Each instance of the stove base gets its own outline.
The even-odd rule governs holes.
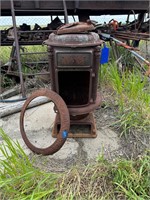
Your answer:
[[[80,119],[80,117],[78,118],[79,117],[70,120],[70,130],[68,134],[68,138],[93,138],[97,137],[96,131],[96,127],[95,120],[93,114],[94,113],[89,113],[89,114],[85,116],[86,117]],[[56,138],[58,133],[59,133],[60,127],[60,121],[59,114],[57,114],[55,119],[54,126],[52,132],[52,137]]]

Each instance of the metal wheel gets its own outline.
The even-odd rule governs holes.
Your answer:
[[[36,91],[35,91],[25,102],[21,111],[20,120],[20,129],[22,137],[25,143],[28,147],[29,149],[38,154],[46,155],[50,155],[55,153],[56,152],[62,147],[66,140],[70,125],[70,118],[68,109],[65,103],[61,97],[56,93],[53,91],[46,89],[41,89]],[[59,112],[61,125],[59,133],[57,137],[57,138],[53,144],[45,148],[39,148],[33,145],[29,140],[25,131],[24,124],[24,118],[25,112],[27,108],[31,101],[40,96],[44,96],[48,98],[54,103],[57,108],[58,112]]]

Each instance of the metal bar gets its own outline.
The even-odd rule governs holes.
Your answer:
[[[32,76],[45,75],[50,75],[50,72],[42,72],[44,73],[39,73],[31,74],[33,73],[29,74],[24,74],[24,76]]]
[[[145,74],[145,75],[149,76],[150,74],[150,62],[143,57],[141,55],[134,51],[127,45],[118,40],[114,39],[116,38],[111,37],[110,38],[118,43],[125,48],[135,56],[139,58],[141,60],[147,65],[148,65],[149,68],[148,69]]]
[[[150,34],[146,33],[137,33],[131,32],[127,32],[119,31],[121,32],[117,31],[116,30],[115,34],[122,34],[135,35],[139,35],[146,36],[150,36]]]
[[[118,59],[114,46],[113,41],[111,40],[109,41],[111,48],[112,46],[112,49],[113,55],[116,60]]]
[[[8,73],[11,69],[12,67],[13,69],[13,60],[16,56],[16,49],[15,42],[13,42],[10,55],[9,62],[5,64],[8,65],[8,69],[7,71]]]
[[[140,59],[144,62],[149,66],[150,66],[150,62],[144,58],[136,52],[132,50],[129,50],[131,53]]]
[[[19,41],[19,44],[24,46],[35,45],[41,45],[43,41],[44,40],[39,40],[37,41],[26,41],[22,42],[24,41]],[[12,46],[13,45],[13,41],[8,43],[4,42],[6,43],[1,43],[1,46]]]
[[[150,66],[150,62],[144,58],[139,54],[131,49],[131,47],[123,43],[122,41],[118,40],[117,39],[110,36],[110,38],[114,41],[118,43],[129,51],[134,55],[140,59],[144,62],[149,66]]]
[[[32,76],[45,75],[50,75],[50,72],[41,72],[37,73],[26,73],[28,74],[24,73],[23,72],[23,76]],[[18,76],[18,73],[13,71],[10,71],[8,74],[14,76],[12,75],[17,76]]]
[[[119,54],[117,46],[117,43],[115,41],[114,48],[116,53],[117,59],[119,58]]]
[[[150,35],[145,36],[147,35],[137,35],[127,34],[129,33],[124,34],[114,33],[116,34],[112,34],[112,35],[120,37],[125,37],[134,38],[138,38],[149,39],[150,37]]]
[[[37,30],[33,31],[34,30],[30,31],[18,31],[18,33],[49,33],[55,31],[53,30]]]
[[[63,0],[63,4],[65,16],[65,23],[69,24],[67,23],[69,23],[68,15],[67,11],[66,2],[67,1]]]
[[[20,80],[22,95],[23,98],[26,97],[24,83],[22,73],[22,69],[20,57],[20,52],[18,38],[16,24],[15,14],[14,9],[14,5],[13,0],[9,1],[11,2],[11,10],[13,25],[14,30],[15,42],[16,47],[17,59],[19,72]]]
[[[39,61],[35,62],[25,62],[25,64],[47,64],[49,62],[47,61]]]
[[[137,29],[139,30],[141,26],[144,21],[145,16],[145,12],[143,12],[139,14],[138,17],[138,25]]]
[[[15,57],[16,47],[15,42],[13,42],[13,43],[10,55],[10,59],[13,60],[11,59]]]
[[[141,71],[141,68],[144,73],[147,71],[145,69],[140,62],[136,56],[135,59],[138,64],[139,64],[140,68],[139,68]]]
[[[111,34],[115,37],[124,38],[132,39],[135,40],[133,39],[137,40],[135,39],[140,40],[149,40],[150,38],[146,37],[138,36],[133,36],[127,35],[125,36],[126,35],[113,34],[115,35]]]
[[[35,3],[35,8],[38,9],[40,8],[40,5],[38,0],[37,0],[33,3]]]
[[[0,79],[0,94],[2,94],[2,86],[1,86],[2,83]],[[2,71],[0,67],[0,77],[2,77],[2,73],[1,74]],[[0,66],[2,66],[2,63],[0,59]],[[1,78],[0,78],[1,79]]]
[[[79,9],[79,0],[75,0],[75,9]]]
[[[44,10],[40,9],[38,10],[15,10],[15,12],[36,12],[34,13],[38,12],[42,12],[40,13],[45,12],[64,12],[64,10],[56,10],[58,9],[54,10]]]
[[[20,55],[24,55],[37,54],[47,54],[48,56],[48,53],[46,52],[26,52],[24,53],[20,53]]]
[[[127,38],[131,40],[150,40],[150,38],[143,37],[139,36],[141,37],[137,37],[133,36],[133,37],[129,35],[129,36],[118,35],[114,35],[114,37],[123,38]]]
[[[145,64],[147,64],[149,68],[148,69],[145,74],[145,75],[149,76],[150,74],[150,62],[144,58],[139,54],[131,49],[133,48],[127,45],[121,41],[111,36],[112,35],[102,33],[101,35],[104,37],[105,37],[111,41],[112,40],[119,44],[123,47],[125,48],[135,56],[142,60]]]

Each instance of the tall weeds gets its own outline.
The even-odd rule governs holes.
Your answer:
[[[130,72],[124,72],[120,74],[116,65],[117,64],[110,64],[109,66],[103,65],[102,67],[101,78],[103,87],[108,88],[106,87],[111,87],[112,91],[116,94],[113,96],[114,100],[114,104],[118,106],[118,119],[114,125],[120,127],[122,131],[122,134],[126,134],[128,132],[133,128],[135,128],[147,131],[150,130],[150,86],[147,77],[142,77],[140,72],[137,70]]]
[[[134,161],[130,160],[131,161],[123,160],[119,161],[115,167],[114,168],[114,176],[113,183],[116,185],[115,190],[119,195],[119,193],[121,194],[123,193],[126,197],[127,199],[136,200],[148,200],[150,197],[150,186],[149,188],[150,182],[150,178],[149,174],[150,170],[150,164],[149,166],[150,161],[150,157],[147,155],[140,157]]]

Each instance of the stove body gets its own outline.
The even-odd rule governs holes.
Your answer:
[[[99,65],[100,55],[100,47],[102,43],[97,33],[91,32],[89,33],[67,34],[59,35],[53,34],[55,33],[50,34],[49,39],[45,42],[48,46],[49,63],[51,78],[51,89],[57,93],[62,97],[66,104],[69,110],[70,116],[70,120],[71,128],[76,126],[82,128],[79,132],[77,131],[73,132],[73,128],[69,133],[69,137],[96,137],[96,128],[94,118],[92,112],[100,105],[101,101],[101,97],[99,93],[97,93],[98,81],[99,70],[100,64]],[[53,132],[53,136],[55,137],[59,131],[59,114],[57,114],[55,121]],[[83,131],[87,129],[86,133]]]

